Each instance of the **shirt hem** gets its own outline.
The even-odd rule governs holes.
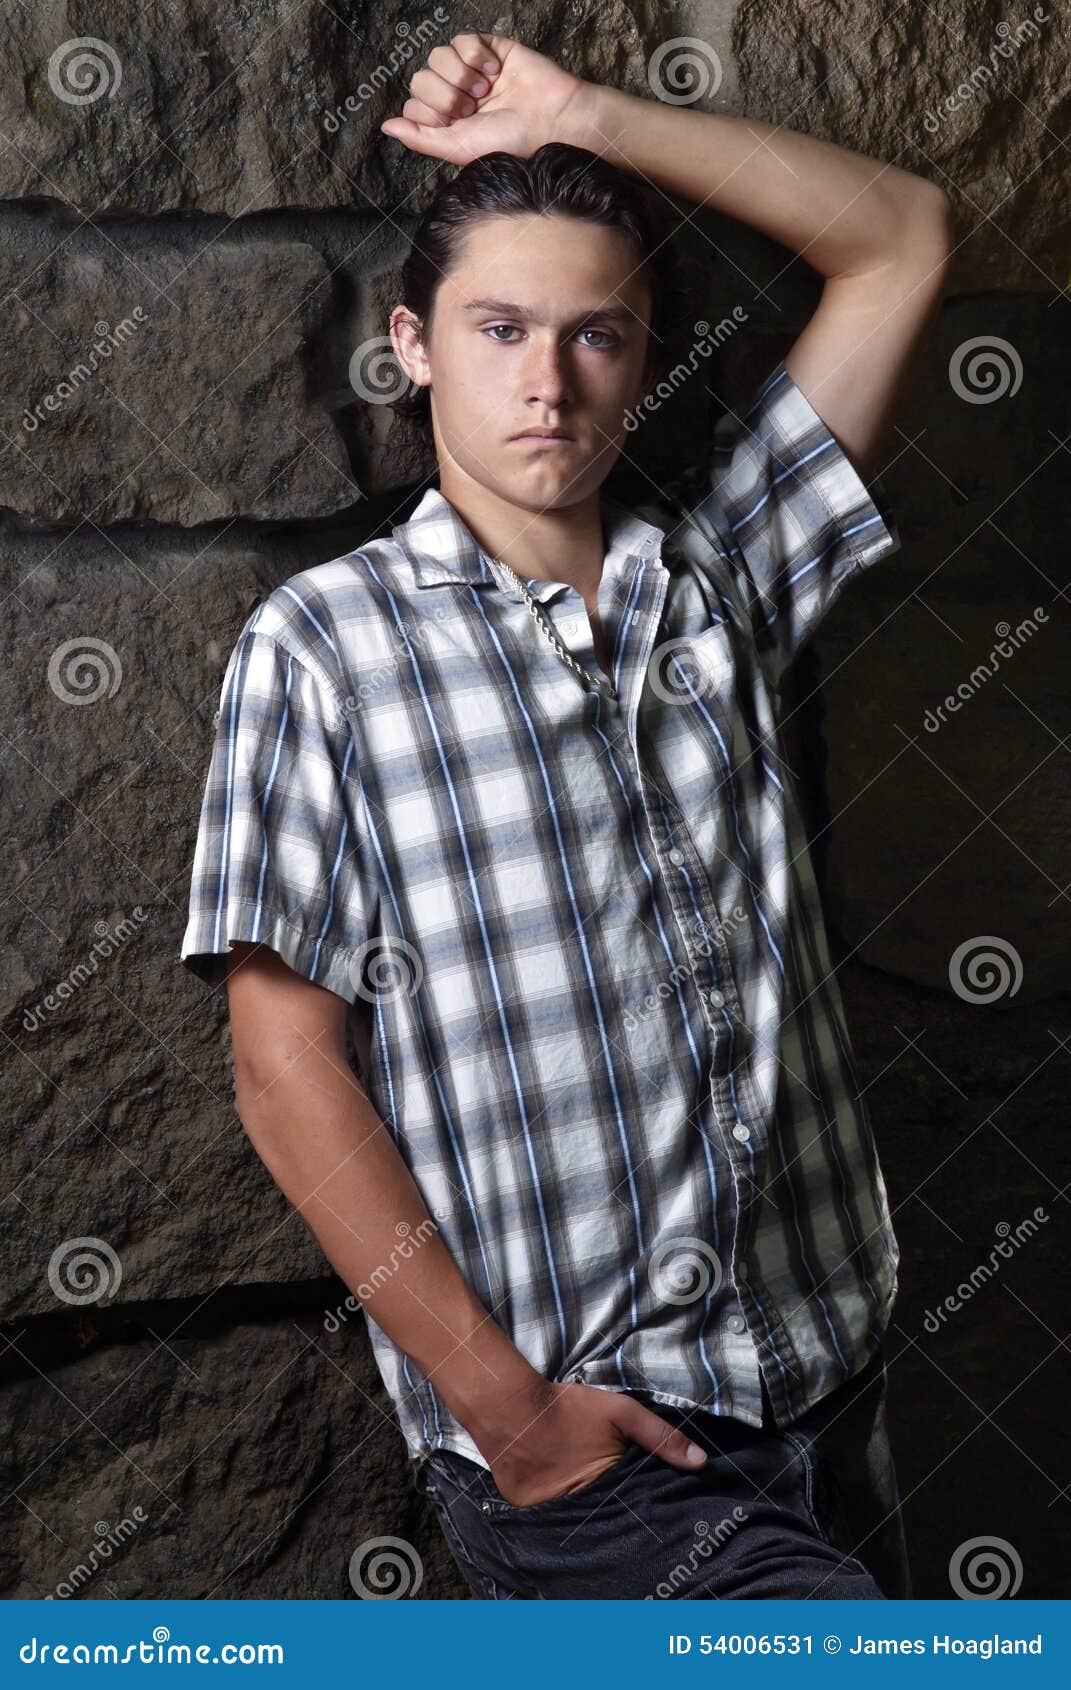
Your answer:
[[[235,942],[256,943],[276,952],[296,973],[352,1002],[358,994],[353,971],[358,952],[314,937],[271,905],[231,899],[218,927],[214,915],[206,922],[204,915],[195,915],[188,924],[177,960],[190,972],[214,988],[223,983],[228,971],[228,961]]]
[[[641,1395],[654,1402],[683,1411],[697,1411],[740,1422],[756,1430],[762,1430],[764,1418],[743,1411],[729,1414],[712,1406],[709,1401],[701,1401],[670,1391],[648,1386],[624,1387],[614,1384],[599,1383],[583,1379],[581,1369],[575,1369],[571,1377],[592,1388],[623,1394]],[[781,1431],[791,1427],[837,1390],[842,1389],[868,1366],[883,1344],[898,1292],[898,1283],[894,1277],[870,1333],[865,1353],[850,1375],[784,1418],[775,1415],[774,1430]],[[419,1471],[434,1453],[448,1451],[464,1456],[490,1472],[490,1465],[471,1439],[464,1434],[447,1432],[433,1444],[408,1444],[410,1470]]]

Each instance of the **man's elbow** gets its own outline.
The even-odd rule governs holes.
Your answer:
[[[954,249],[954,212],[951,198],[940,185],[920,177],[914,206],[905,231],[905,238],[919,258],[942,269],[946,268]]]

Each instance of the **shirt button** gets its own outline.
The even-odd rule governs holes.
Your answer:
[[[709,1002],[716,1007],[721,1007],[725,1001],[724,994],[719,990],[713,989],[708,994]]]
[[[740,1281],[746,1281],[749,1276],[749,1268],[747,1262],[742,1262],[738,1264],[736,1269],[737,1277]]]
[[[742,1124],[738,1124],[733,1129],[733,1135],[739,1142],[747,1142],[751,1136],[750,1129]]]
[[[673,848],[669,853],[669,860],[676,866],[680,866],[685,860],[683,852],[678,848]]]
[[[728,1328],[735,1333],[742,1333],[745,1329],[746,1323],[742,1317],[733,1315],[727,1321]]]

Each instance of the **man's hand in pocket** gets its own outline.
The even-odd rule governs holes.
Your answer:
[[[687,1435],[628,1395],[578,1384],[541,1381],[542,1390],[519,1397],[498,1425],[491,1449],[479,1443],[489,1462],[494,1483],[505,1500],[521,1508],[579,1491],[616,1463],[631,1444],[638,1444],[679,1470],[696,1471],[708,1457]]]

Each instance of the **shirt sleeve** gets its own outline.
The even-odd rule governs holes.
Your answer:
[[[369,936],[371,892],[368,882],[365,813],[356,771],[353,735],[334,689],[269,635],[246,630],[233,650],[223,680],[216,732],[202,804],[191,879],[188,919],[178,959],[193,973],[214,987],[225,979],[228,953],[234,941],[263,942],[299,974],[352,1002],[357,997],[363,951]]]
[[[759,649],[776,685],[853,575],[899,550],[901,540],[896,516],[880,476],[873,477],[869,491],[833,434],[780,362],[743,415],[727,414],[716,425],[711,458],[696,471],[684,496],[688,516],[728,562],[743,597]]]

